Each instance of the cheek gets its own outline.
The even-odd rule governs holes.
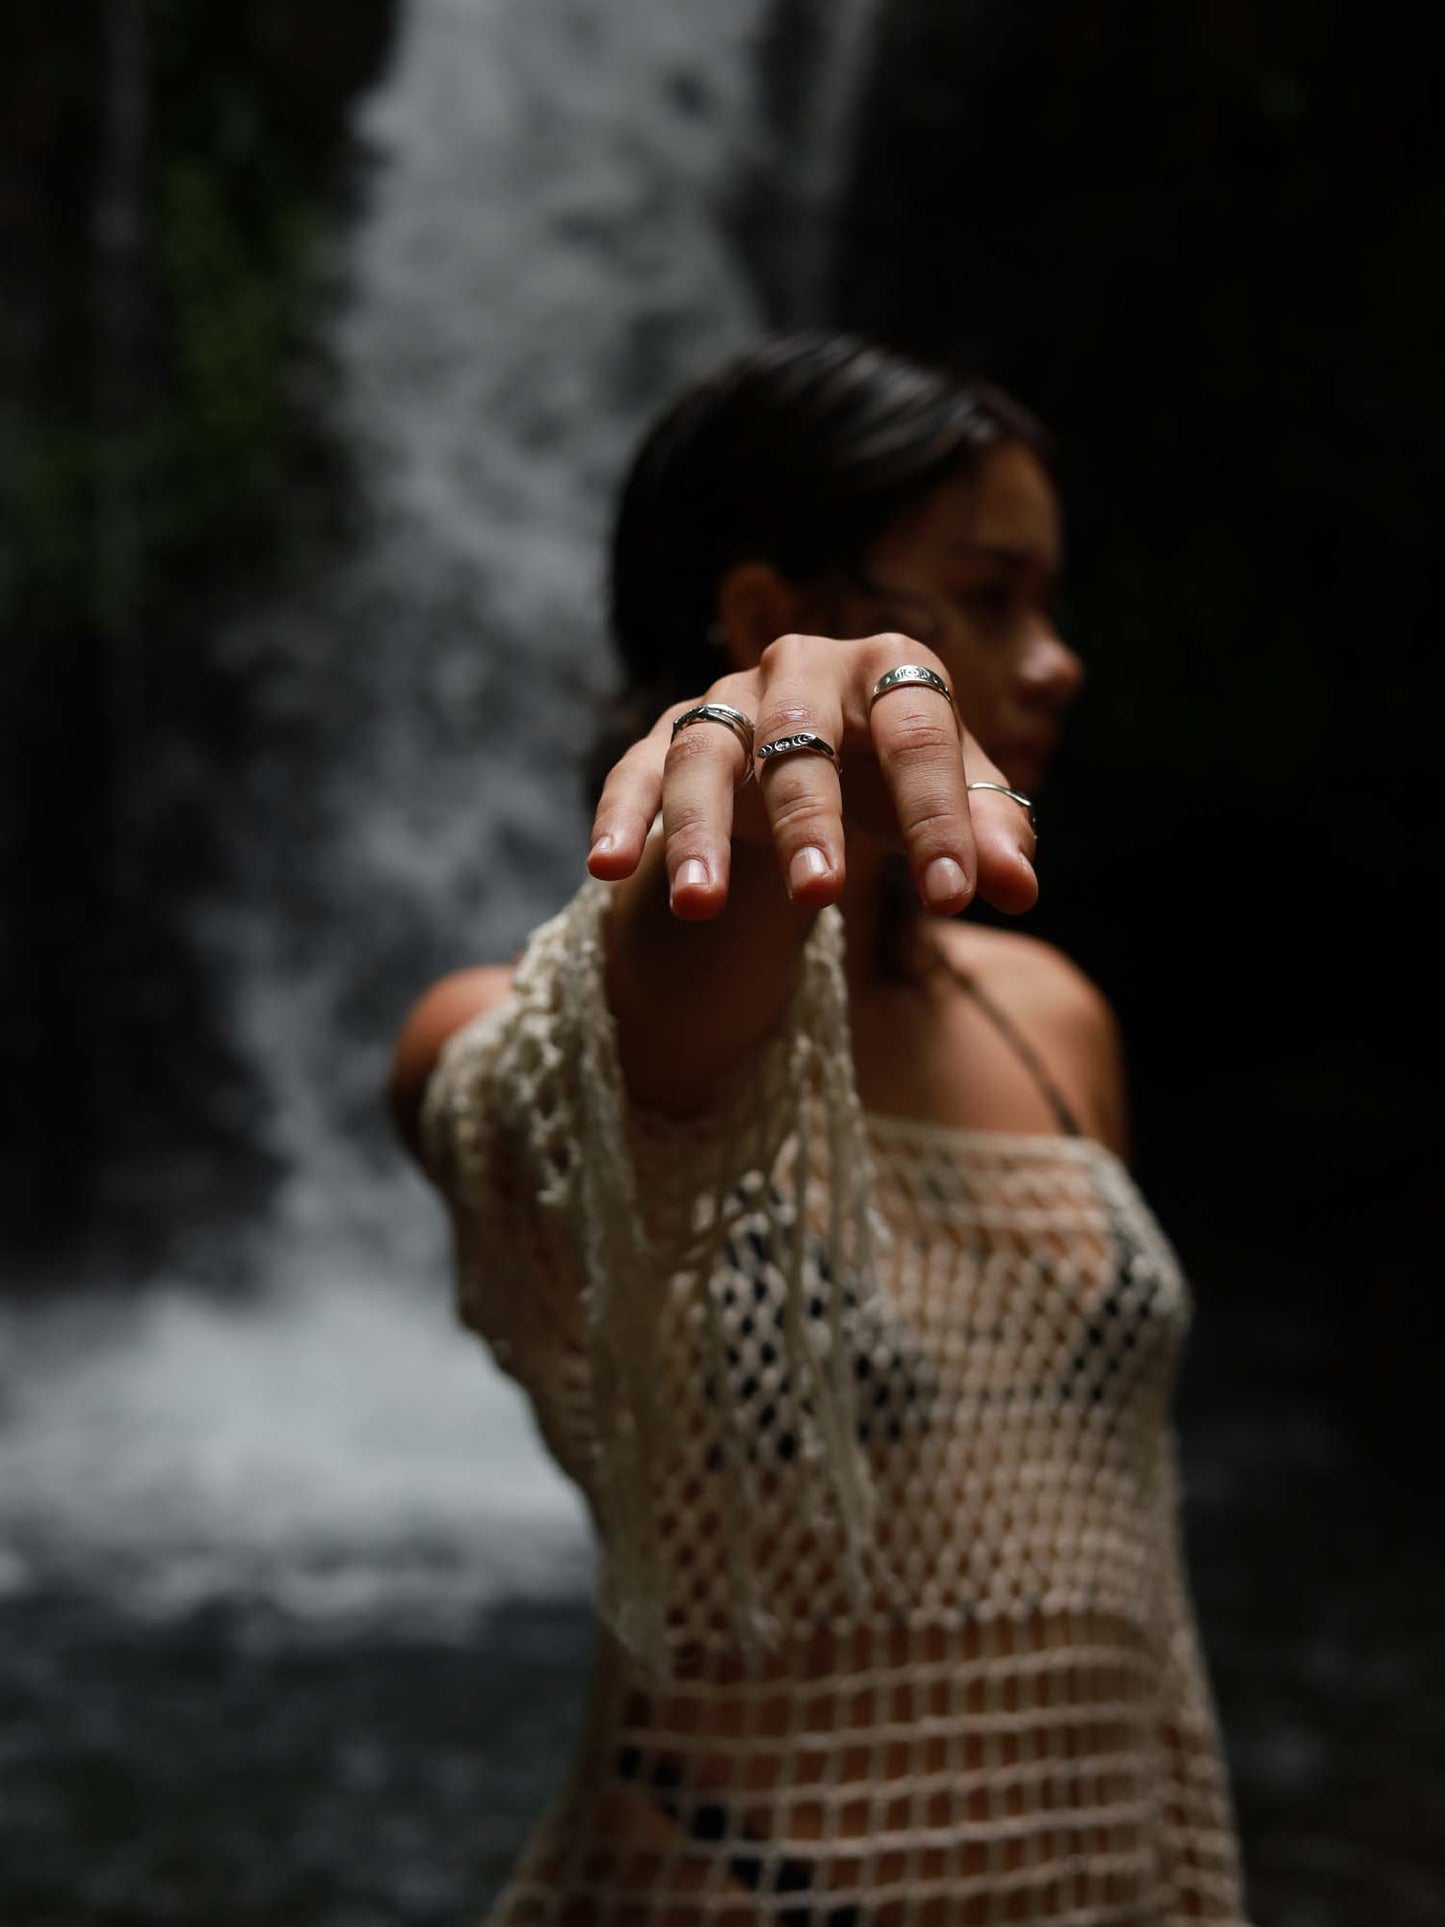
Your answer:
[[[987,748],[989,735],[999,720],[1007,702],[1006,664],[992,661],[981,652],[955,649],[945,658],[958,709],[968,728]]]

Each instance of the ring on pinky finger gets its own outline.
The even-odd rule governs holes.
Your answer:
[[[978,791],[993,791],[1003,794],[1024,810],[1030,829],[1037,838],[1038,824],[1035,806],[1026,795],[1002,784],[983,781],[967,783],[966,788],[969,792]]]

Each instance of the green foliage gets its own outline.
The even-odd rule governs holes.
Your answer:
[[[67,16],[31,32],[30,91],[53,95],[44,146],[7,164],[12,192],[31,220],[30,246],[43,283],[33,326],[0,343],[23,370],[0,476],[0,627],[27,632],[150,626],[235,577],[295,557],[333,504],[340,462],[327,441],[324,336],[326,240],[338,221],[349,155],[345,116],[353,90],[374,72],[389,37],[391,0],[368,0],[327,25],[264,0],[216,11],[156,0],[138,13],[144,24],[137,250],[117,274],[97,249],[93,208],[107,169],[114,54]]]
[[[301,355],[314,292],[308,284],[308,261],[320,222],[317,210],[295,205],[277,208],[264,257],[248,246],[226,203],[222,183],[213,170],[182,156],[168,164],[160,198],[160,238],[171,367],[166,403],[137,447],[150,536],[158,556],[210,563],[232,549],[238,537],[275,538],[286,513],[282,500],[290,466],[316,431],[296,403],[295,361]]]

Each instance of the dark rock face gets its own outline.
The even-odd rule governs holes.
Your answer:
[[[1037,409],[1056,434],[1071,548],[1066,613],[1092,679],[1045,821],[1047,874],[1040,923],[1096,969],[1123,1005],[1141,1103],[1202,1152],[1226,1126],[1254,1175],[1253,1206],[1323,1212],[1349,1248],[1380,1235],[1379,1218],[1355,1209],[1363,1185],[1401,1204],[1408,1192],[1411,1042],[1394,989],[1421,984],[1408,936],[1387,934],[1413,894],[1410,824],[1424,820],[1433,718],[1415,694],[1434,624],[1431,580],[1445,410],[1435,362],[1445,303],[1440,120],[1402,20],[1360,22],[1341,9],[1049,5],[1031,8],[893,0],[884,14],[836,256],[832,310],[841,323],[991,372]],[[1390,954],[1390,1010],[1367,988],[1339,921],[1358,891]],[[1125,874],[1104,859],[1124,827],[1138,863]],[[1397,1128],[1368,1150],[1356,1126],[1363,1116]]]
[[[0,619],[0,1052],[7,1070],[0,1119],[0,1238],[18,1277],[37,1275],[82,1232],[108,1152],[171,1159],[180,1209],[229,1145],[229,1183],[239,1203],[263,1169],[246,1150],[247,1074],[206,1012],[208,990],[176,925],[189,888],[217,862],[185,783],[147,783],[160,746],[181,737],[213,776],[236,745],[225,683],[196,637],[237,580],[281,565],[335,502],[338,473],[319,409],[317,239],[346,189],[349,105],[379,67],[391,37],[392,0],[373,0],[315,17],[269,0],[219,11],[111,0],[104,6],[9,10],[0,70],[0,365],[6,374]]]

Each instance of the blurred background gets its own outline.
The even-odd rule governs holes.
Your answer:
[[[591,1565],[580,1505],[545,1460],[518,1395],[452,1320],[441,1213],[390,1141],[380,1096],[393,1035],[413,996],[448,968],[508,956],[578,880],[586,825],[575,766],[611,677],[598,606],[608,499],[641,425],[678,386],[773,326],[837,323],[989,372],[1040,412],[1059,438],[1070,535],[1069,630],[1092,676],[1047,807],[1038,931],[1076,955],[1115,1000],[1129,1041],[1142,1182],[1190,1270],[1198,1308],[1179,1399],[1192,1575],[1239,1803],[1253,1914],[1260,1927],[1422,1927],[1445,1913],[1445,1664],[1439,1647],[1438,1318],[1425,1268],[1433,990],[1420,915],[1436,749],[1445,199],[1434,64],[1400,9],[983,0],[358,0],[326,10],[267,0],[55,0],[0,27],[0,1044],[0,1916],[8,1925],[454,1922],[481,1914],[562,1771],[581,1712]]]

